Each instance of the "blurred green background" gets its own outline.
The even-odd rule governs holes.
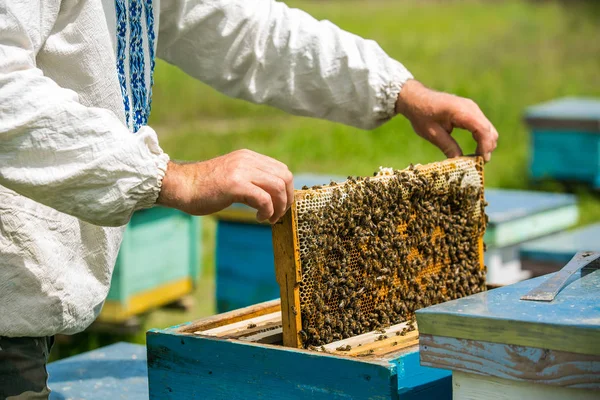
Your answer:
[[[526,188],[530,137],[521,117],[527,106],[563,96],[600,96],[600,5],[593,1],[385,1],[331,0],[326,1],[287,1],[290,6],[303,9],[319,19],[328,19],[344,29],[378,42],[388,54],[402,62],[420,81],[433,88],[474,99],[496,127],[500,135],[498,147],[485,171],[486,187]],[[281,160],[294,172],[315,172],[346,175],[369,175],[381,165],[402,169],[410,163],[425,163],[443,159],[441,152],[414,134],[408,122],[400,116],[376,130],[368,132],[330,122],[291,116],[275,109],[228,98],[199,82],[193,80],[173,66],[158,61],[156,68],[151,124],[158,132],[162,146],[174,160],[204,160],[238,149],[247,148]],[[143,317],[144,330],[134,336],[86,334],[85,340],[76,340],[53,356],[60,357],[117,340],[144,342],[144,331],[152,327],[164,327],[214,314],[214,220],[203,218],[203,271],[193,307],[187,312],[158,310]],[[584,188],[574,188],[580,200],[580,225],[600,219],[600,200]],[[468,132],[454,133],[465,153],[473,153],[475,146]],[[560,185],[549,183],[542,187],[547,190],[563,190]]]

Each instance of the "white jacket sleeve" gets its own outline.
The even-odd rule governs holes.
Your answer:
[[[376,127],[394,115],[395,102],[404,82],[413,76],[400,63],[390,58],[374,41],[366,40],[342,30],[328,21],[318,21],[301,11],[272,0],[162,0],[157,55],[227,95],[277,107],[294,114],[327,119],[367,129]]]
[[[156,134],[148,127],[143,128],[134,136],[113,113],[105,109],[85,107],[79,102],[77,93],[60,87],[36,68],[36,55],[52,26],[60,2],[43,1],[36,5],[29,2],[1,0],[0,5],[0,185],[60,211],[97,225],[114,226],[126,224],[134,210],[152,206],[158,195],[169,157],[159,148]]]

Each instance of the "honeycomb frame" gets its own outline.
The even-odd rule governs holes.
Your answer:
[[[342,189],[348,191],[365,183],[351,179],[337,185],[296,191],[293,205],[283,218],[273,227],[273,239],[277,280],[280,286],[283,330],[283,341],[285,346],[298,348],[306,347],[301,332],[303,328],[314,326],[315,322],[306,313],[303,321],[301,310],[311,305],[311,283],[320,278],[316,266],[321,263],[332,263],[332,259],[307,258],[307,238],[312,235],[311,226],[306,223],[308,213],[328,206],[332,200],[334,191]],[[443,192],[453,186],[463,188],[470,187],[480,189],[480,195],[470,206],[469,216],[474,221],[480,221],[484,219],[483,206],[483,160],[479,157],[462,157],[425,165],[418,165],[402,171],[408,177],[427,176],[430,180],[433,190]],[[374,305],[386,300],[387,290],[384,286],[376,296],[366,297],[360,300],[360,306],[366,312],[373,309]],[[477,262],[481,271],[485,271],[483,256],[483,239],[484,229],[480,229],[476,242]],[[421,269],[419,277],[430,276],[440,272],[448,262],[442,262],[435,265],[427,265]],[[395,176],[391,173],[381,173],[368,179],[375,184],[385,185]],[[329,297],[328,310],[335,314],[333,305],[338,304],[339,298]],[[397,286],[406,283],[397,275],[392,285]],[[349,255],[349,263],[355,262],[351,258],[361,251],[359,247],[354,246],[356,252]],[[402,187],[402,194],[405,198],[409,193]],[[363,279],[376,279],[366,275]],[[398,234],[405,234],[399,230]]]

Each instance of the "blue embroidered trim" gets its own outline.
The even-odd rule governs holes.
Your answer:
[[[127,92],[126,78],[125,73],[126,43],[127,21],[126,5],[124,0],[115,0],[116,12],[116,21],[117,25],[116,29],[117,43],[117,66],[118,78],[120,83],[124,106],[126,124],[129,125],[130,115],[130,107],[129,98]]]
[[[140,0],[130,0],[129,7],[130,46],[129,60],[130,70],[130,81],[132,98],[133,126],[133,133],[137,132],[146,122],[146,105],[145,64],[142,37],[143,39],[141,20],[141,15],[142,9]]]
[[[150,64],[150,86],[148,96],[146,111],[146,124],[150,114],[151,110],[152,96],[152,89],[154,82],[155,54],[154,46],[155,40],[154,22],[154,18],[152,0],[145,0],[144,5],[145,5],[146,23],[147,28],[148,32],[148,41]]]

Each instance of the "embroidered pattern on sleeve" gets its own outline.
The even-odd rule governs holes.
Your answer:
[[[146,124],[151,112],[152,94],[152,89],[154,82],[155,54],[155,42],[154,17],[153,9],[152,0],[145,0],[144,3],[145,7],[144,11],[146,16],[146,25],[148,33],[148,43],[150,63],[150,86],[148,91],[148,95],[146,109],[145,124]]]
[[[129,97],[127,92],[127,88],[125,72],[126,44],[127,24],[127,10],[125,0],[115,0],[116,16],[117,61],[117,71],[123,99],[126,124],[129,125],[130,117],[130,108]]]
[[[142,6],[140,0],[130,0],[129,5],[130,50],[129,54],[130,80],[132,99],[133,125],[133,133],[137,132],[141,126],[146,125],[146,96],[145,73],[145,65],[143,43],[143,34],[141,20]]]

